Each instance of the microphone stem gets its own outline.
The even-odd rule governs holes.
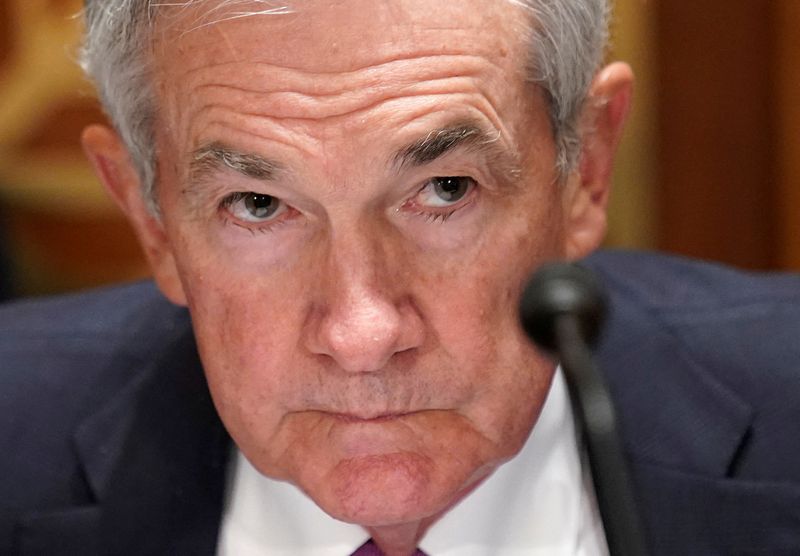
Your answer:
[[[581,333],[578,320],[572,314],[562,314],[556,317],[555,331],[558,350],[572,400],[585,430],[589,460],[600,512],[611,556],[643,556],[647,554],[640,523],[617,430],[614,407],[602,376],[596,366]]]

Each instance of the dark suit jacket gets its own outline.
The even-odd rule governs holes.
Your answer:
[[[60,298],[17,303],[0,310],[0,554],[84,555],[213,554],[220,520],[230,441],[214,411],[199,364],[187,313],[163,300],[150,282]],[[598,355],[618,407],[623,440],[650,543],[655,555],[800,555],[800,276],[755,276],[703,264],[642,254],[602,253],[587,261],[609,288],[613,310]]]

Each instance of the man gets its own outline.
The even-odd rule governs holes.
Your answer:
[[[612,160],[629,104],[632,76],[624,63],[599,68],[606,36],[607,5],[602,1],[298,0],[292,3],[191,1],[176,4],[88,0],[84,64],[96,82],[115,129],[93,126],[82,136],[86,152],[105,186],[133,223],[166,302],[147,285],[7,308],[3,408],[12,421],[2,446],[10,453],[0,531],[3,552],[30,554],[349,554],[371,539],[363,553],[451,555],[484,554],[605,554],[606,545],[564,386],[553,362],[527,343],[517,323],[516,302],[528,273],[547,260],[584,258],[602,240]],[[601,357],[617,398],[650,541],[658,554],[791,553],[798,545],[798,451],[787,448],[776,464],[762,454],[779,446],[773,424],[799,415],[785,393],[798,392],[796,366],[762,353],[774,378],[752,385],[735,373],[728,383],[698,370],[709,346],[739,347],[729,336],[738,325],[762,330],[766,311],[797,306],[797,278],[780,278],[769,284],[720,271],[611,254],[592,263],[610,285],[617,309]],[[680,272],[690,283],[693,271],[717,284],[710,288],[679,288],[671,299],[659,289]],[[678,329],[692,330],[705,318],[722,336],[688,347]],[[708,295],[723,284],[696,321],[672,309]],[[733,290],[752,289],[728,320],[716,318],[717,308],[734,304]],[[744,489],[712,482],[710,473],[749,480]],[[739,508],[707,518],[716,505],[698,492]],[[780,315],[780,330],[797,330],[796,311]],[[679,363],[669,376],[654,355]],[[762,404],[750,406],[742,397],[750,387]],[[766,391],[783,394],[765,406]]]

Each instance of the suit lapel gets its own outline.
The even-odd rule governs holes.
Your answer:
[[[20,529],[20,544],[23,554],[214,554],[224,496],[226,463],[230,441],[213,407],[186,316],[167,338],[152,338],[152,344],[164,346],[143,369],[129,369],[132,379],[96,413],[82,423],[73,439],[95,502],[95,505],[27,517]]]
[[[722,477],[728,473],[747,434],[753,418],[752,409],[741,397],[721,383],[691,357],[680,340],[650,315],[645,315],[640,305],[615,303],[608,332],[598,352],[598,359],[617,405],[625,447],[633,458],[693,472]]]
[[[654,555],[795,555],[800,539],[800,488],[741,481],[733,478],[738,458],[748,439],[753,418],[753,408],[692,357],[681,340],[639,301],[622,294],[612,298],[613,314],[597,357],[616,403],[623,443],[630,464],[637,497]]]
[[[688,556],[782,556],[797,555],[800,543],[800,489],[795,485],[762,483],[709,477],[681,472],[638,461],[632,464],[632,475],[640,493],[640,507],[648,527],[648,539],[652,547],[653,556],[670,556],[678,554]]]

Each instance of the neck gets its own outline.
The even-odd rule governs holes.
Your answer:
[[[366,527],[376,545],[383,551],[386,556],[409,556],[413,555],[421,539],[425,533],[437,520],[462,499],[468,495],[488,477],[490,473],[483,473],[481,477],[464,490],[442,511],[419,521],[394,525],[371,527]]]
[[[419,541],[425,532],[435,520],[434,518],[427,518],[429,519],[416,522],[396,525],[373,527],[367,529],[374,543],[383,551],[386,556],[409,556],[413,555],[417,547]]]

